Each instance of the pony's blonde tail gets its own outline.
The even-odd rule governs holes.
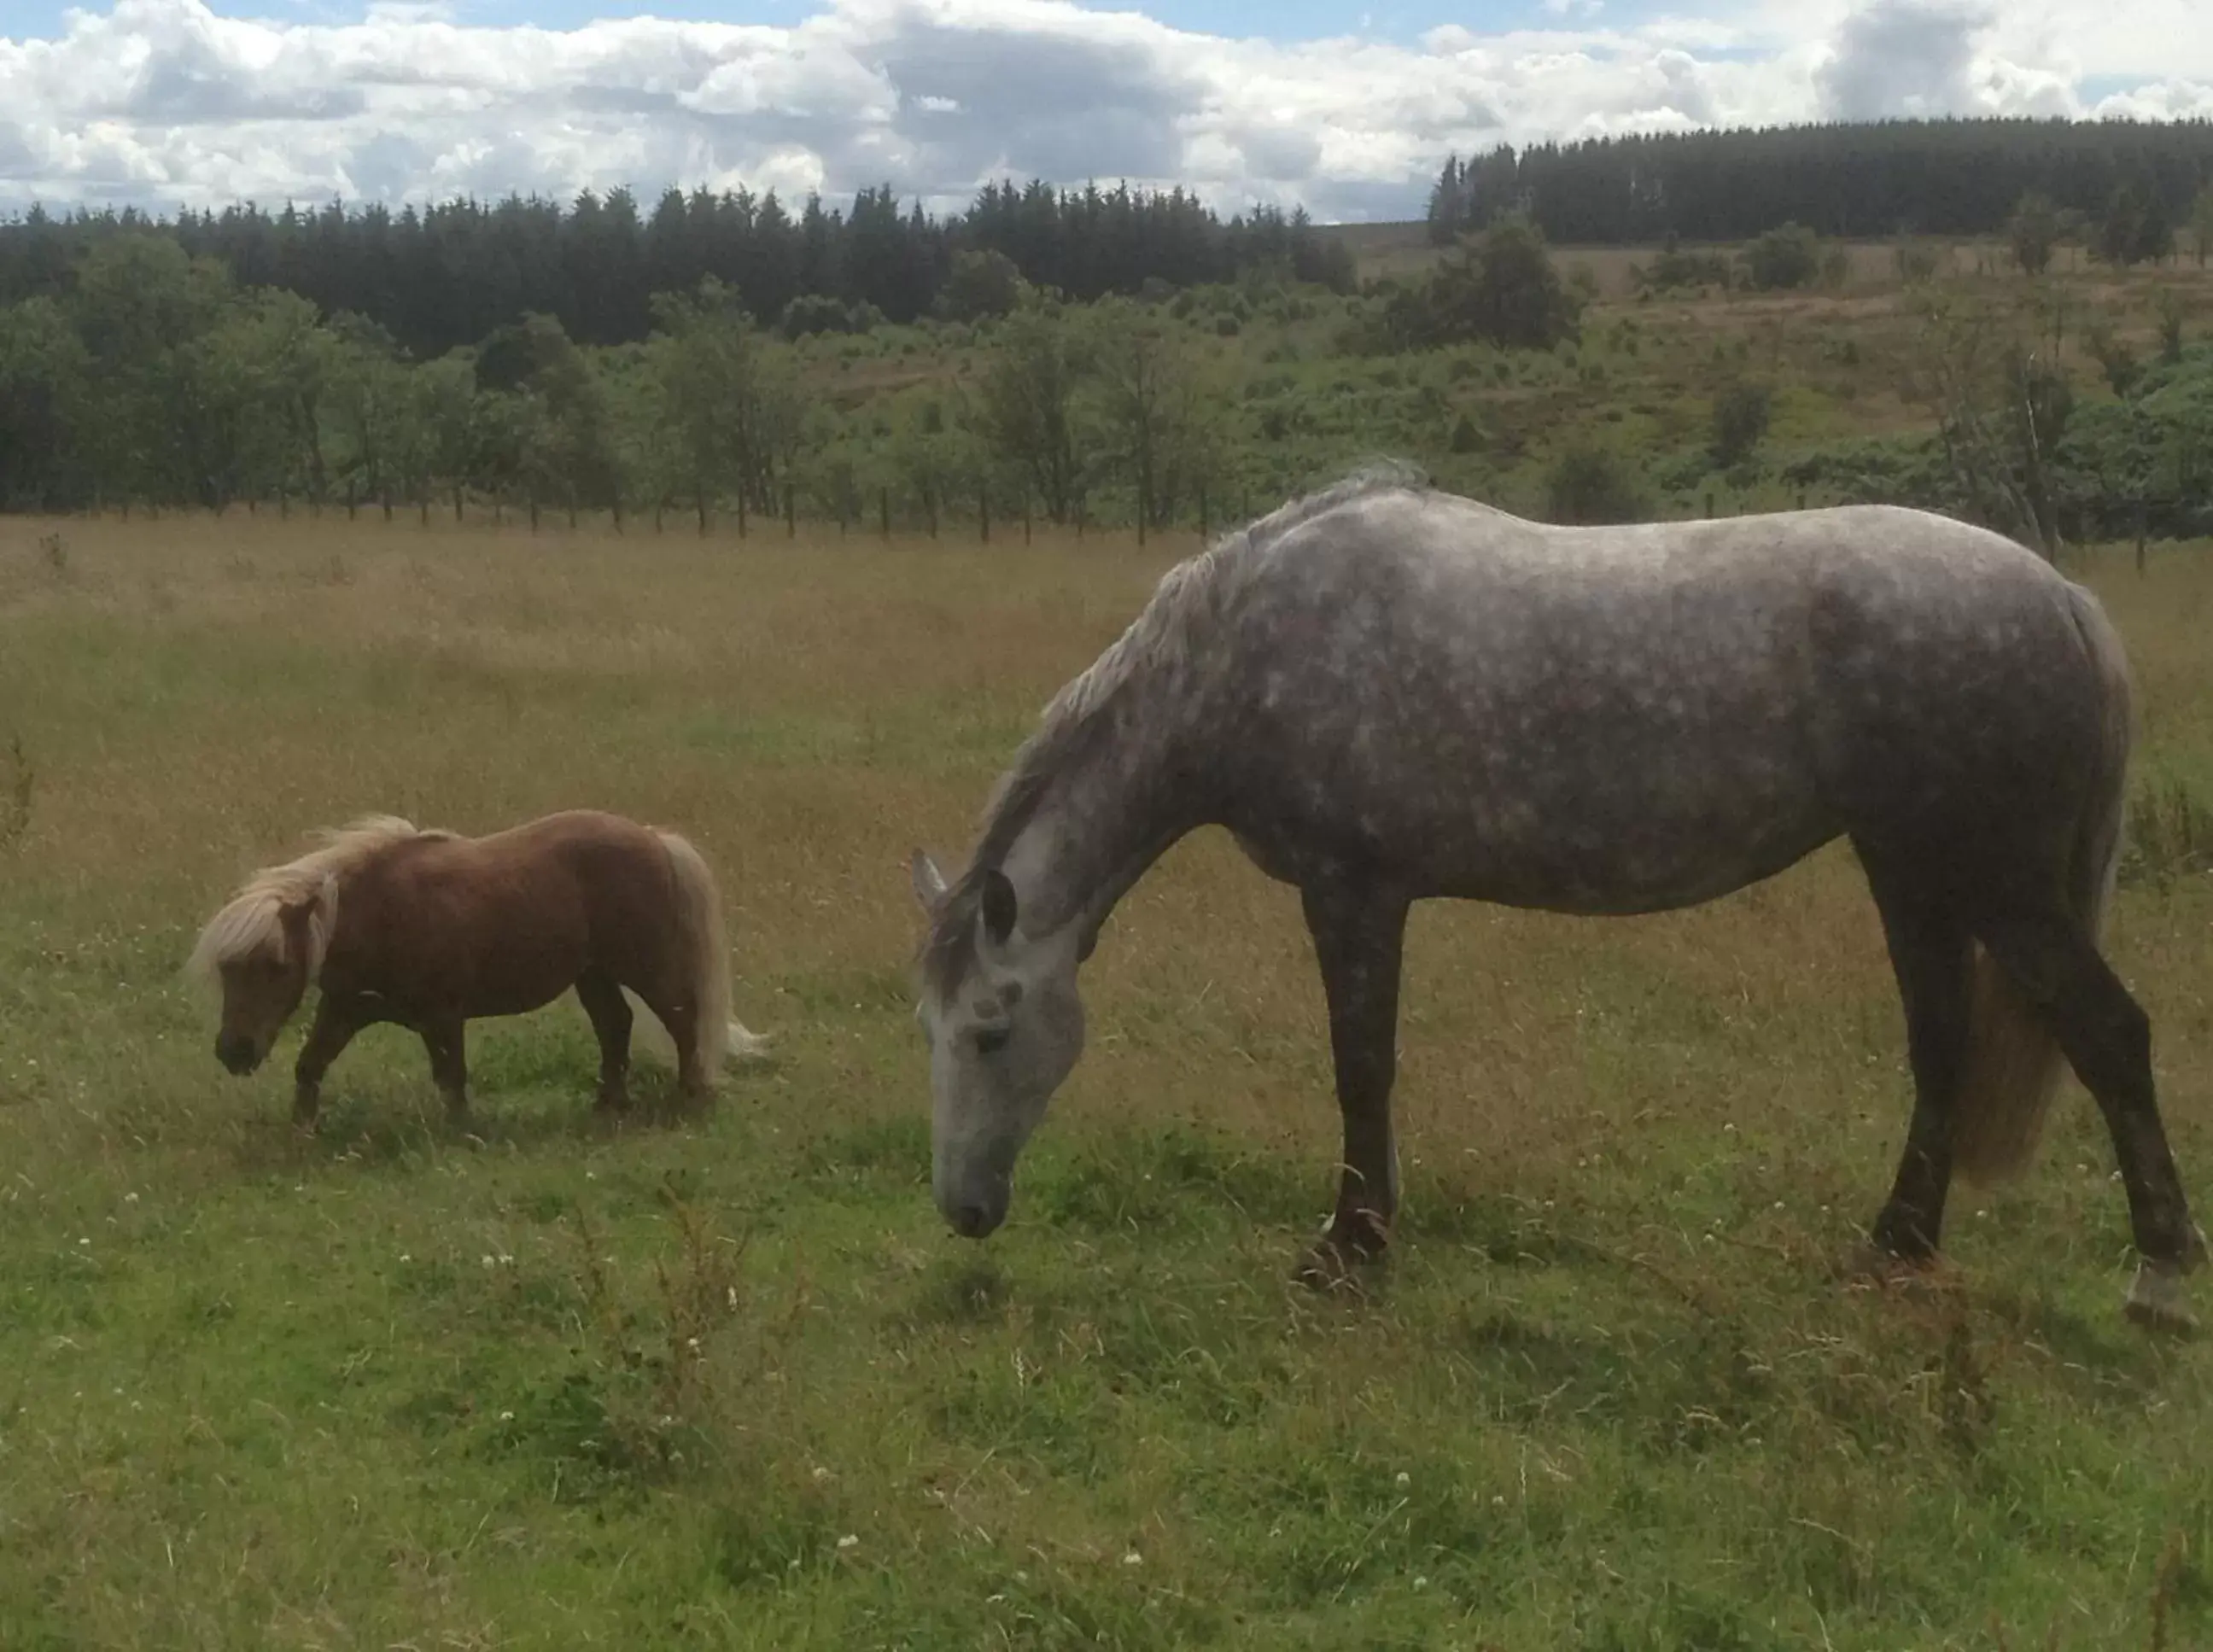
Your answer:
[[[718,888],[708,865],[687,840],[672,832],[656,831],[671,865],[676,891],[678,922],[686,957],[688,993],[696,1008],[693,1054],[703,1076],[710,1083],[733,1056],[755,1057],[765,1053],[768,1041],[748,1030],[731,1015],[728,954]]]
[[[2062,1054],[2055,1036],[1997,962],[1978,943],[1973,949],[1970,989],[1968,1045],[1953,1113],[1953,1163],[1956,1173],[1972,1182],[1989,1184],[2020,1175],[2032,1162],[2062,1070]],[[2091,807],[2078,830],[2065,893],[2069,911],[2094,946],[2100,939],[2121,854],[2126,800],[2125,778],[2132,738],[2132,696],[2125,652],[2096,599],[2079,588],[2070,588],[2076,622],[2100,679],[2104,716],[2094,771]]]

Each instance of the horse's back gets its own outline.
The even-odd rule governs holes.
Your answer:
[[[1686,904],[1779,869],[1840,832],[1936,812],[2065,811],[2033,776],[2039,764],[2082,771],[2100,711],[2070,585],[2031,553],[1986,531],[1900,507],[1856,507],[1696,522],[1579,528],[1537,524],[1448,494],[1396,491],[1361,497],[1299,524],[1257,552],[1214,657],[1216,722],[1236,729],[1222,781],[1237,794],[1235,828],[1261,843],[1286,834],[1399,866],[1440,891],[1598,911]]]

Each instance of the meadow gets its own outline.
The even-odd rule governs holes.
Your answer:
[[[1365,1301],[1317,1298],[1289,1277],[1331,1198],[1337,1139],[1319,990],[1295,900],[1210,832],[1178,846],[1120,908],[1086,973],[1092,1045],[1019,1171],[1009,1225],[982,1247],[949,1235],[929,1203],[926,1068],[911,1015],[910,845],[957,857],[990,783],[1052,691],[1119,631],[1190,538],[1005,543],[527,532],[231,516],[0,521],[0,1636],[8,1649],[337,1647],[2182,1648],[2213,1640],[2213,1356],[2125,1324],[2125,1210],[2095,1110],[2071,1082],[2026,1182],[1955,1196],[1947,1265],[1918,1284],[1876,1288],[1850,1271],[1906,1122],[1902,1027],[1873,911],[1843,849],[1710,908],[1655,919],[1577,921],[1473,906],[1417,908],[1409,947],[1399,1095],[1409,1202],[1395,1259]],[[591,1035],[573,1006],[472,1027],[475,1134],[449,1131],[411,1037],[367,1033],[330,1076],[321,1135],[301,1139],[286,1119],[296,1025],[253,1080],[218,1069],[210,1007],[179,978],[192,933],[241,874],[364,810],[477,832],[572,804],[612,808],[691,834],[723,880],[740,1016],[777,1041],[775,1066],[733,1073],[704,1117],[677,1111],[664,1070],[646,1067],[634,1120],[594,1121]],[[2167,1119],[2192,1193],[2213,1200],[2213,882],[2139,866],[2119,899],[2110,951],[2153,1015]],[[2079,558],[2129,642],[2141,693],[2140,783],[2213,788],[2213,566],[2186,546]]]

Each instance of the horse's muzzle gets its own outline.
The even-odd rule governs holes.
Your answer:
[[[937,1201],[941,1213],[954,1233],[966,1239],[980,1240],[992,1234],[1004,1221],[1010,1201],[1010,1189],[1003,1184],[981,1192],[942,1198]]]
[[[260,1064],[262,1055],[255,1040],[244,1034],[227,1033],[219,1035],[216,1042],[216,1056],[222,1065],[234,1075],[242,1076],[252,1074]]]

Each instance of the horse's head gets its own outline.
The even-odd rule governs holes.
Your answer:
[[[196,969],[220,983],[222,1004],[215,1053],[221,1064],[235,1076],[251,1075],[266,1059],[278,1033],[297,1009],[320,966],[326,922],[326,892],[319,891],[285,900],[269,902],[259,911],[229,907],[209,925],[193,957]]]
[[[917,1016],[930,1049],[933,1109],[933,1195],[939,1210],[957,1234],[978,1240],[997,1228],[1008,1211],[1015,1160],[1083,1050],[1085,1019],[1076,979],[1082,949],[1072,934],[1032,937],[1020,932],[1015,887],[1002,872],[989,869],[961,893],[950,892],[932,861],[918,849],[911,863],[915,893],[931,920],[933,934]]]

